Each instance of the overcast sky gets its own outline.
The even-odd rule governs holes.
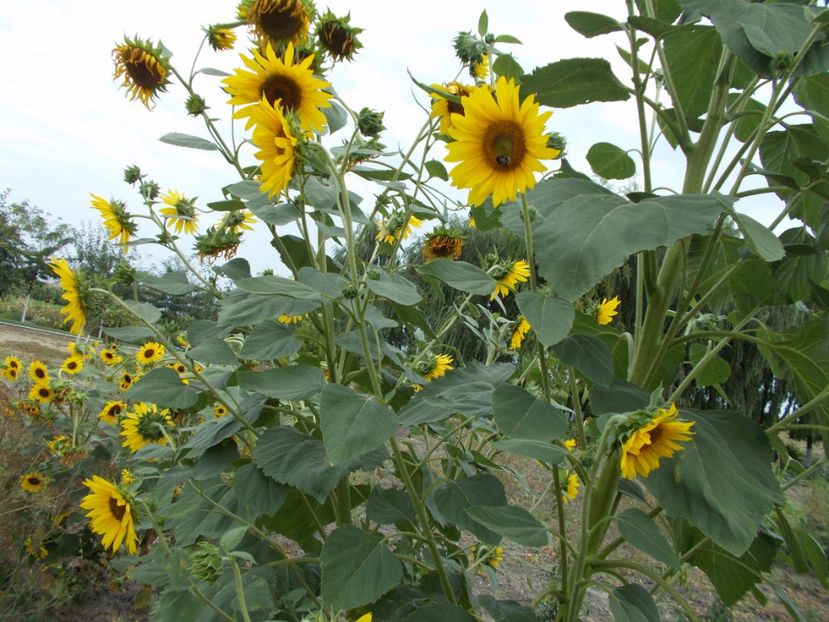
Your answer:
[[[124,200],[137,211],[140,205],[133,190],[122,181],[122,169],[136,163],[165,189],[173,188],[199,198],[199,205],[221,198],[220,187],[237,180],[234,171],[216,153],[185,149],[158,142],[158,137],[173,131],[205,136],[199,121],[185,115],[183,88],[174,84],[151,111],[128,99],[112,79],[111,49],[127,34],[161,40],[173,53],[173,64],[183,73],[187,73],[202,35],[201,26],[235,19],[235,3],[227,0],[114,2],[110,0],[0,0],[0,188],[11,188],[13,201],[27,200],[72,224],[98,220],[97,212],[89,208],[89,192]],[[353,64],[339,64],[328,78],[353,110],[365,106],[386,111],[384,143],[391,149],[405,149],[425,119],[415,97],[425,106],[428,99],[411,84],[406,71],[425,83],[449,81],[460,69],[450,42],[459,30],[475,30],[481,9],[487,8],[491,32],[516,35],[525,45],[508,46],[526,71],[562,58],[589,56],[608,58],[623,82],[630,72],[617,55],[613,36],[587,39],[571,30],[562,17],[571,10],[605,12],[621,19],[625,4],[620,0],[515,0],[508,2],[425,0],[407,4],[376,0],[317,2],[318,9],[351,14],[353,24],[366,29],[360,37],[364,45]],[[590,171],[583,156],[594,142],[609,141],[627,149],[638,147],[638,136],[629,104],[596,104],[554,112],[547,128],[568,138],[568,156],[575,167]],[[278,267],[264,233],[250,236],[239,252],[259,268]],[[241,30],[236,50],[224,52],[203,51],[198,64],[230,71],[239,65],[245,39]],[[217,116],[229,117],[226,96],[217,86],[219,78],[202,76],[196,84]],[[664,152],[654,165],[656,185],[678,185],[676,160]]]

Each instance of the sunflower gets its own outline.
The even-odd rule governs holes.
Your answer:
[[[573,450],[576,447],[577,443],[576,439],[572,438],[570,439],[566,439],[563,441],[563,445],[568,452]]]
[[[195,198],[189,199],[181,193],[175,190],[171,190],[161,196],[162,202],[168,206],[159,210],[160,214],[168,218],[171,225],[173,225],[177,233],[184,233],[190,235],[196,234],[197,228],[197,216],[195,208]]]
[[[276,197],[286,188],[294,173],[296,164],[296,150],[297,140],[292,133],[290,126],[278,105],[271,104],[263,97],[259,105],[251,110],[251,120],[255,125],[251,141],[260,149],[254,156],[261,161],[260,191],[272,197]]]
[[[63,361],[61,369],[68,374],[74,375],[80,372],[84,365],[84,358],[82,354],[72,354]]]
[[[448,153],[446,161],[460,163],[451,170],[453,185],[459,188],[470,188],[469,202],[480,206],[490,194],[495,207],[507,200],[515,200],[517,194],[535,186],[534,172],[546,170],[539,160],[555,158],[561,152],[547,147],[547,138],[544,132],[544,124],[551,112],[539,113],[539,106],[532,95],[519,104],[519,89],[515,82],[502,77],[497,81],[495,98],[488,86],[475,87],[461,102],[465,115],[453,114],[449,134],[455,140],[447,145]]]
[[[64,323],[71,323],[70,332],[77,335],[81,333],[86,323],[86,317],[89,306],[87,295],[83,290],[83,286],[77,274],[72,271],[65,260],[53,258],[48,265],[59,278],[63,292],[62,297],[67,303],[60,309],[60,313],[65,316]]]
[[[28,493],[33,494],[40,493],[45,489],[47,482],[43,474],[38,471],[35,471],[24,474],[19,481],[19,487]]]
[[[47,442],[47,446],[50,452],[51,453],[56,456],[63,456],[71,447],[71,439],[65,435],[57,435]]]
[[[670,458],[683,447],[676,441],[689,441],[693,433],[690,429],[695,422],[685,422],[676,420],[678,412],[673,402],[668,409],[659,408],[655,416],[646,423],[633,431],[623,443],[620,463],[622,476],[627,479],[634,479],[638,474],[645,478],[654,470],[658,468],[660,457]]]
[[[123,486],[128,486],[135,481],[135,477],[133,473],[128,469],[124,468],[121,472],[120,484]]]
[[[29,376],[34,383],[49,383],[50,377],[46,366],[41,360],[33,360],[29,366],[28,372]]]
[[[479,81],[486,81],[489,75],[489,56],[485,54],[481,56],[480,61],[470,66],[470,74]]]
[[[613,319],[618,313],[617,309],[621,302],[618,296],[615,296],[611,299],[603,298],[596,313],[596,322],[600,325],[606,325],[611,323]]]
[[[573,501],[578,496],[581,484],[578,475],[575,473],[569,473],[567,480],[566,489],[562,491],[562,501],[567,504]]]
[[[510,350],[519,350],[526,336],[531,329],[531,325],[525,317],[521,316],[511,336],[509,346]]]
[[[246,7],[245,18],[253,27],[257,36],[263,40],[275,45],[289,41],[293,43],[301,43],[306,40],[310,26],[311,16],[308,9],[301,0],[255,0]]]
[[[452,370],[453,359],[450,355],[442,354],[437,355],[430,355],[418,365],[418,370],[425,380],[428,381],[444,376],[446,372]]]
[[[135,531],[135,518],[130,502],[117,486],[107,480],[95,475],[91,479],[87,479],[82,483],[91,491],[83,499],[80,504],[81,508],[89,511],[85,514],[90,521],[92,532],[103,536],[102,543],[105,549],[110,549],[114,553],[120,549],[122,543],[126,544],[127,549],[130,554],[136,554],[138,538]]]
[[[128,97],[133,101],[137,99],[151,110],[153,101],[160,92],[166,91],[171,71],[168,55],[164,53],[161,46],[153,46],[150,41],[125,38],[124,42],[113,49],[112,54],[115,65],[114,79],[123,78],[122,86],[126,89]]]
[[[4,368],[9,369],[14,369],[18,371],[22,368],[22,364],[21,360],[17,357],[12,355],[7,355],[4,360]]]
[[[413,215],[399,212],[394,214],[387,220],[381,222],[377,228],[376,240],[384,242],[390,245],[394,245],[397,240],[405,240],[413,231],[413,229],[418,228],[422,225],[422,221]]]
[[[160,360],[165,354],[165,346],[155,341],[150,341],[141,346],[136,353],[136,359],[141,366],[150,365]]]
[[[111,367],[118,364],[123,361],[123,357],[117,354],[117,352],[114,346],[108,348],[102,348],[100,351],[99,356],[102,362],[106,365]]]
[[[36,401],[42,404],[48,404],[54,399],[55,395],[48,383],[35,383],[31,388],[28,394],[28,399],[31,400]]]
[[[431,116],[440,119],[440,133],[447,136],[449,135],[449,130],[453,127],[452,120],[452,114],[464,115],[464,109],[460,102],[462,97],[467,97],[473,87],[469,86],[453,81],[444,86],[436,84],[431,85],[434,90],[431,108]],[[441,95],[441,91],[447,93],[451,98]]]
[[[350,25],[350,14],[344,17],[337,17],[328,9],[320,20],[317,33],[320,45],[329,53],[334,61],[352,60],[355,52],[363,47],[357,36],[364,30]]]
[[[124,439],[122,446],[129,448],[132,452],[136,452],[147,444],[154,443],[161,445],[166,445],[167,439],[162,429],[168,430],[174,426],[167,409],[159,411],[157,405],[140,402],[133,406],[133,411],[126,414],[121,422],[121,430],[120,434]]]
[[[525,282],[529,279],[530,273],[529,265],[526,260],[520,260],[507,265],[497,266],[491,274],[497,281],[495,288],[490,296],[490,300],[494,300],[498,296],[507,296],[516,289],[517,284],[521,282]]]
[[[244,107],[234,114],[235,118],[249,117],[255,111],[264,97],[271,106],[279,105],[284,113],[292,113],[298,115],[302,130],[321,132],[327,120],[319,108],[329,107],[331,95],[321,90],[331,85],[327,82],[314,76],[311,66],[313,62],[313,56],[306,57],[298,64],[294,64],[294,46],[289,44],[282,59],[278,57],[270,45],[266,46],[264,56],[258,50],[253,50],[253,58],[241,56],[244,63],[251,71],[236,68],[235,75],[223,79],[231,98],[229,104]],[[250,127],[254,121],[250,118],[246,127]]]
[[[173,362],[168,364],[168,367],[174,370],[178,375],[182,375],[187,372],[187,368],[183,363],[179,362]]]
[[[0,373],[1,376],[12,382],[18,381],[19,373],[19,369],[12,367],[4,367]]]
[[[213,408],[213,413],[215,418],[221,417],[227,414],[228,412],[227,408],[222,404],[216,403]]]
[[[253,214],[248,210],[239,210],[228,212],[226,216],[221,220],[220,227],[228,232],[232,235],[237,235],[241,234],[242,230],[253,231],[256,220]]]
[[[439,228],[431,232],[427,235],[423,247],[422,254],[425,261],[429,262],[435,259],[443,258],[453,260],[458,260],[462,253],[464,245],[464,237],[459,231],[452,229]]]
[[[222,51],[231,49],[235,43],[237,38],[232,29],[219,26],[211,25],[205,30],[208,43],[213,50],[218,51]]]
[[[124,253],[127,254],[129,240],[137,231],[137,227],[136,223],[132,221],[130,215],[126,210],[126,206],[123,202],[115,200],[108,201],[97,195],[90,193],[92,199],[91,206],[99,211],[104,225],[108,232],[110,241],[118,238]]]
[[[112,425],[116,425],[118,422],[118,417],[126,408],[126,404],[122,401],[107,401],[104,405],[98,415],[99,419],[105,423]]]
[[[128,370],[123,370],[119,379],[119,390],[123,392],[127,391],[139,378],[141,376],[132,374]]]

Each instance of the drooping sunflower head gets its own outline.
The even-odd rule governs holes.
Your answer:
[[[201,261],[207,260],[211,263],[221,256],[227,259],[232,258],[235,254],[241,241],[241,233],[228,230],[222,227],[217,227],[211,226],[202,234],[196,236],[195,243],[195,249]]]
[[[447,161],[459,163],[451,170],[452,182],[457,188],[470,188],[469,203],[480,206],[490,195],[495,207],[508,200],[515,200],[518,193],[535,187],[534,173],[546,170],[539,160],[555,158],[559,152],[547,146],[545,123],[551,112],[539,113],[539,107],[532,94],[519,103],[519,89],[513,80],[498,79],[494,96],[487,86],[476,87],[461,101],[464,111],[463,115],[453,114],[449,135],[455,140],[447,145]]]
[[[55,397],[55,393],[54,392],[48,383],[34,383],[32,386],[28,394],[28,399],[35,401],[41,404],[48,404],[52,402]]]
[[[427,353],[417,366],[417,370],[423,377],[426,381],[430,382],[435,379],[443,376],[449,371],[453,369],[453,358],[451,355],[441,354],[435,355],[431,353]]]
[[[531,325],[524,316],[521,316],[514,327],[510,340],[509,346],[510,350],[519,350],[524,340],[531,329]]]
[[[83,278],[71,269],[65,259],[52,258],[48,265],[59,278],[60,284],[63,291],[62,298],[67,302],[60,310],[61,314],[65,316],[64,323],[71,323],[69,331],[76,335],[80,335],[86,323],[86,317],[91,307],[90,303],[91,295]]]
[[[132,411],[127,413],[121,421],[121,430],[120,435],[125,438],[121,445],[134,452],[151,443],[166,445],[168,440],[164,432],[173,429],[173,422],[167,409],[159,411],[157,405],[140,402],[134,405]]]
[[[127,495],[116,485],[96,475],[90,479],[86,479],[83,483],[90,491],[83,499],[80,504],[81,509],[87,510],[86,515],[90,522],[90,529],[95,533],[102,536],[102,546],[116,553],[124,543],[130,554],[135,554],[137,550],[138,537],[135,531],[135,517],[132,505]]]
[[[170,190],[161,196],[162,202],[167,206],[160,209],[159,213],[166,217],[174,227],[177,233],[184,233],[190,235],[196,234],[197,228],[197,215],[195,207],[196,198],[187,198],[184,194],[174,190]]]
[[[136,359],[140,365],[144,366],[153,364],[161,359],[165,354],[165,347],[163,344],[153,341],[149,341],[141,346],[136,353]]]
[[[380,222],[377,228],[376,239],[389,245],[393,245],[399,240],[404,240],[412,233],[415,228],[419,228],[422,224],[422,220],[407,211],[398,211],[393,213],[390,217]]]
[[[248,21],[253,27],[255,34],[259,37],[263,44],[267,42],[275,47],[280,47],[289,42],[296,44],[304,42],[307,37],[313,13],[313,5],[299,0],[255,0],[246,6],[244,19]]]
[[[252,141],[260,150],[254,155],[261,163],[260,190],[272,197],[278,197],[287,187],[294,174],[296,167],[296,150],[298,141],[279,105],[270,103],[263,97],[258,106],[251,110],[250,119],[254,124]]]
[[[126,408],[125,402],[121,401],[107,401],[104,405],[98,415],[98,416],[101,421],[110,425],[116,425],[121,414]]]
[[[239,234],[243,231],[253,231],[256,220],[253,214],[248,210],[236,210],[227,213],[220,222],[219,227],[234,234]]]
[[[216,51],[222,51],[231,49],[235,43],[237,38],[232,29],[219,25],[211,25],[205,29],[207,40],[211,48]]]
[[[24,474],[19,481],[19,487],[26,492],[32,494],[36,494],[42,492],[46,487],[47,481],[44,475],[38,471],[34,471]]]
[[[618,313],[617,309],[621,303],[621,301],[618,296],[615,296],[611,299],[603,298],[596,311],[596,322],[600,325],[605,325],[610,324]]]
[[[571,502],[578,496],[581,484],[578,475],[573,472],[568,474],[566,485],[566,490],[562,490],[562,499],[565,504],[567,504]]]
[[[155,46],[148,40],[143,40],[137,37],[132,39],[127,38],[113,49],[112,54],[115,65],[114,79],[123,78],[122,85],[126,90],[127,96],[132,100],[139,99],[149,110],[153,107],[155,99],[160,92],[165,92],[167,86],[170,82],[171,67],[169,61],[169,55],[160,44]]]
[[[80,354],[72,354],[63,361],[61,368],[65,373],[72,375],[79,373],[83,369],[84,363],[84,357]]]
[[[445,136],[449,136],[449,130],[453,127],[452,120],[452,114],[464,115],[464,109],[461,102],[463,97],[469,96],[470,92],[473,87],[453,81],[445,85],[431,85],[434,90],[431,108],[431,116],[440,119],[440,133]]]
[[[126,254],[128,250],[129,239],[137,233],[137,224],[132,220],[131,215],[126,211],[126,206],[123,202],[115,200],[107,201],[98,195],[90,194],[92,199],[91,206],[99,211],[109,235],[109,239],[113,240],[117,238],[122,247],[123,252]]]
[[[668,408],[658,408],[655,413],[637,412],[630,418],[635,427],[625,435],[621,447],[621,460],[620,465],[622,477],[633,480],[638,474],[646,478],[652,470],[658,469],[660,458],[669,458],[684,448],[679,442],[688,442],[694,434],[691,429],[695,422],[685,422],[677,419],[678,413],[676,406],[672,403]]]
[[[427,235],[423,245],[422,253],[424,261],[429,262],[435,259],[443,259],[458,260],[461,256],[464,246],[464,237],[460,230],[452,228],[445,228],[441,227],[432,231]]]
[[[125,468],[121,470],[120,483],[121,486],[130,486],[136,479],[134,475],[129,469]]]
[[[325,116],[320,109],[330,106],[331,95],[323,90],[331,84],[314,76],[312,67],[314,58],[309,56],[296,63],[294,58],[295,52],[293,45],[289,43],[282,57],[278,56],[271,45],[264,46],[264,55],[257,50],[253,50],[253,58],[241,55],[242,60],[249,70],[236,69],[234,75],[228,77],[223,80],[227,91],[231,96],[227,103],[243,107],[235,113],[234,118],[249,117],[264,97],[271,106],[279,105],[285,114],[290,113],[297,114],[302,130],[321,132],[326,124]],[[251,118],[247,125],[248,129],[254,122]]]
[[[320,20],[318,30],[318,38],[321,45],[335,61],[352,60],[354,53],[363,46],[357,37],[364,30],[350,25],[350,14],[344,17],[337,17],[328,9]]]
[[[491,269],[490,273],[497,281],[493,292],[490,296],[490,300],[494,300],[496,296],[502,297],[507,296],[516,289],[518,283],[528,281],[530,274],[530,268],[528,262],[522,259],[511,263],[501,263],[496,265]]]

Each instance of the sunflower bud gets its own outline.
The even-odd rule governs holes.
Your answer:
[[[187,98],[185,105],[188,115],[195,117],[201,115],[208,107],[203,97],[194,93]]]
[[[228,50],[232,48],[236,40],[236,35],[231,29],[214,25],[210,25],[205,31],[207,35],[207,41],[211,48],[216,51]]]
[[[385,129],[383,122],[384,112],[376,111],[365,107],[358,113],[358,128],[363,135],[370,138],[376,138]]]
[[[347,285],[343,290],[343,297],[347,299],[353,299],[357,297],[358,293],[358,289],[351,285]]]
[[[132,286],[136,279],[136,270],[126,262],[121,262],[116,266],[113,276],[115,282],[120,283],[126,286]]]
[[[548,136],[547,143],[548,148],[556,150],[560,152],[556,159],[560,157],[564,154],[566,148],[567,142],[564,136],[557,132],[553,132]]]
[[[124,170],[124,181],[127,183],[132,185],[141,180],[143,176],[140,169],[137,165],[129,165]]]
[[[485,45],[481,40],[474,36],[469,32],[460,32],[454,40],[453,44],[457,57],[467,66],[472,67],[482,62],[483,57],[487,50]]]
[[[211,583],[215,582],[221,574],[222,562],[222,557],[220,549],[214,545],[205,541],[199,543],[196,551],[192,554],[190,568],[191,574],[198,579]]]
[[[320,21],[318,33],[320,43],[329,53],[335,61],[352,60],[354,53],[363,46],[356,36],[364,30],[350,25],[350,14],[344,17],[336,17],[329,9]]]
[[[139,191],[142,197],[147,200],[155,200],[158,196],[160,191],[160,187],[155,181],[142,182],[139,187]]]

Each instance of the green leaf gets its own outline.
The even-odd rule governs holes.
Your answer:
[[[607,60],[596,58],[574,58],[558,61],[536,69],[530,74],[523,76],[521,87],[521,98],[536,92],[538,102],[542,105],[559,108],[566,108],[596,101],[626,101],[630,96],[626,88],[614,75]]]
[[[511,35],[505,34],[501,34],[503,35],[498,35],[495,39],[495,43],[522,44],[522,42],[517,38]]]
[[[541,344],[546,347],[554,345],[566,337],[572,327],[575,315],[573,304],[552,294],[524,291],[516,294],[516,302],[520,311],[529,322],[536,337]]]
[[[617,414],[632,412],[648,407],[650,400],[648,393],[636,385],[620,380],[614,380],[609,387],[596,386],[590,391],[590,401],[593,411],[596,416],[612,413]]]
[[[513,600],[497,600],[492,596],[488,594],[481,594],[476,597],[478,601],[490,615],[494,622],[538,622],[538,618],[532,608],[520,604]]]
[[[734,125],[734,135],[739,141],[744,142],[749,140],[759,126],[762,116],[765,111],[765,106],[753,98],[750,98],[744,102],[743,108],[738,117],[733,121]],[[740,94],[736,93],[731,93],[728,97],[728,105],[731,106],[740,98]]]
[[[196,542],[200,537],[209,539],[218,538],[230,527],[238,524],[234,519],[217,510],[215,504],[221,504],[225,509],[235,513],[239,510],[238,501],[233,487],[223,482],[218,477],[204,482],[191,482],[184,485],[180,495],[166,510],[167,524],[172,530],[178,546],[188,546]],[[204,497],[193,487],[197,485]]]
[[[720,384],[725,382],[731,375],[732,370],[730,364],[723,357],[716,356],[709,361],[697,374],[695,379],[698,386],[711,386]],[[691,345],[690,352],[690,359],[693,365],[697,365],[708,352],[707,347],[701,344],[696,343]]]
[[[437,620],[441,622],[476,622],[476,619],[464,609],[456,605],[438,602],[427,602],[426,604],[420,605],[413,611],[404,617],[400,622],[433,622]]]
[[[613,368],[612,355],[609,347],[600,339],[592,335],[577,333],[569,336],[554,346],[552,350],[562,363],[573,366],[591,382],[607,388],[613,380]]]
[[[326,118],[329,134],[332,134],[345,127],[348,119],[348,115],[340,105],[333,101],[329,101],[329,106],[321,109]]]
[[[663,44],[669,68],[679,100],[679,104],[686,117],[699,117],[706,112],[715,81],[722,50],[722,42],[717,31],[711,26],[685,25],[674,29],[664,37]]]
[[[294,400],[306,400],[322,390],[324,383],[323,374],[321,368],[304,365],[292,365],[286,367],[274,368],[263,371],[239,371],[237,375],[239,386],[246,390],[258,392],[273,398],[289,401]]]
[[[103,332],[118,341],[122,341],[128,343],[142,343],[149,339],[155,338],[155,332],[144,326],[131,326],[129,327],[104,327]]]
[[[618,518],[620,532],[627,542],[673,569],[678,570],[680,566],[680,561],[672,546],[662,534],[653,519],[639,509],[631,508],[621,513]]]
[[[501,538],[498,534],[474,520],[466,513],[466,509],[473,506],[506,506],[507,502],[503,486],[497,478],[490,474],[481,474],[471,477],[449,481],[435,488],[429,498],[429,507],[438,522],[444,526],[450,523],[470,532],[487,544],[498,544]]]
[[[196,149],[207,150],[218,150],[218,147],[211,141],[192,135],[180,133],[168,133],[158,139],[162,142],[173,145]]]
[[[377,295],[402,305],[411,306],[418,304],[422,299],[415,285],[400,275],[380,272],[378,280],[372,279],[366,282],[368,289]]]
[[[829,587],[829,561],[827,561],[827,555],[823,547],[809,532],[804,529],[798,529],[795,533],[798,542],[805,558],[809,564],[812,571],[824,588]]]
[[[609,600],[609,607],[614,620],[618,622],[660,622],[659,612],[648,590],[637,584],[627,584],[614,589]]]
[[[192,292],[195,288],[188,280],[185,272],[178,272],[170,271],[159,277],[152,275],[147,275],[143,280],[144,284],[162,292],[173,295],[182,295]]]
[[[438,178],[444,181],[448,181],[449,178],[447,170],[443,163],[437,160],[430,160],[425,163],[425,167],[430,176]]]
[[[561,410],[532,395],[522,388],[515,385],[506,384],[496,389],[492,395],[493,412],[496,423],[503,434],[510,438],[544,440],[549,441],[560,437],[567,431],[567,419]]]
[[[182,383],[177,373],[172,369],[164,367],[154,369],[144,375],[125,393],[124,397],[135,402],[142,401],[157,404],[162,408],[186,409],[194,405],[198,399],[198,393],[191,387]]]
[[[240,289],[246,292],[258,294],[280,295],[307,300],[320,300],[321,296],[315,289],[298,281],[274,275],[269,275],[265,276],[239,279],[235,281],[236,286]]]
[[[576,31],[586,37],[589,38],[622,30],[621,25],[614,19],[606,15],[588,12],[576,11],[565,13],[564,17],[568,24]]]
[[[383,445],[396,431],[397,425],[394,413],[385,405],[378,402],[376,398],[358,393],[338,384],[326,384],[322,392],[320,403],[320,424],[326,453],[332,465],[337,465],[350,461]]]
[[[586,157],[594,173],[599,176],[605,179],[626,179],[632,177],[636,172],[636,165],[632,158],[623,150],[613,144],[605,142],[600,142],[593,145],[588,151]]]
[[[499,505],[501,506],[468,506],[465,511],[469,517],[500,535],[521,545],[535,548],[546,546],[549,542],[546,526],[535,518],[526,510],[521,507]]]
[[[299,351],[301,344],[293,335],[291,330],[272,320],[257,325],[246,339],[240,353],[242,358],[262,361],[291,356]]]
[[[338,528],[329,534],[323,546],[321,556],[321,592],[326,605],[336,610],[349,609],[371,604],[400,583],[403,577],[403,570],[401,562],[384,543],[384,536],[362,530],[349,524]]]
[[[375,486],[368,497],[366,505],[366,515],[370,520],[379,524],[414,523],[416,514],[410,498],[404,491],[395,489],[385,489],[379,486]]]
[[[221,77],[226,77],[232,75],[228,73],[214,68],[202,68],[195,72],[198,73],[202,73],[206,75]]]
[[[477,29],[478,29],[478,34],[483,38],[488,32],[488,16],[486,10],[483,10],[479,17]]]
[[[658,468],[644,480],[645,485],[664,507],[668,516],[683,518],[729,552],[738,556],[744,554],[753,541],[758,529],[774,505],[782,500],[780,489],[771,467],[771,452],[764,431],[749,418],[734,412],[682,410],[683,417],[694,421],[692,442],[682,444],[685,448],[669,460],[663,460]]]
[[[218,267],[214,267],[213,269],[216,273],[227,277],[234,281],[245,278],[251,278],[251,272],[249,263],[244,258],[236,257],[223,265]]]
[[[783,258],[785,253],[782,243],[780,241],[769,228],[744,214],[735,211],[730,214],[743,235],[746,242],[754,253],[766,261],[776,261]]]
[[[233,351],[223,339],[216,337],[210,337],[201,342],[198,346],[192,348],[187,351],[187,357],[191,359],[202,363],[206,365],[221,365],[234,366],[238,364],[237,358]]]
[[[680,14],[682,9],[678,0],[654,0],[651,5],[654,10],[654,14],[656,18],[668,24],[673,23]],[[648,13],[647,9],[646,0],[634,0],[640,14]]]
[[[462,261],[454,261],[447,259],[437,259],[417,267],[417,271],[422,275],[435,278],[458,290],[477,295],[488,295],[493,292],[496,282],[494,278],[478,267]]]
[[[782,233],[780,238],[787,252],[787,256],[772,266],[777,285],[791,303],[795,303],[802,300],[809,300],[811,292],[811,283],[821,281],[826,273],[827,263],[827,255],[816,247],[815,240],[809,233],[805,227],[794,229],[790,229]]]
[[[161,317],[161,311],[150,303],[143,303],[132,300],[123,300],[124,304],[128,307],[132,314],[150,324],[153,324],[159,321]]]
[[[521,78],[525,73],[522,67],[515,59],[512,54],[499,54],[492,65],[492,71],[498,76],[502,76],[508,79],[513,79],[520,83]]]
[[[493,446],[506,452],[535,459],[550,465],[560,464],[567,452],[563,448],[544,441],[528,439],[503,439],[493,443]]]
[[[207,207],[214,211],[233,211],[240,210],[245,208],[245,204],[243,201],[236,199],[229,199],[227,200],[216,201],[207,203]]]

